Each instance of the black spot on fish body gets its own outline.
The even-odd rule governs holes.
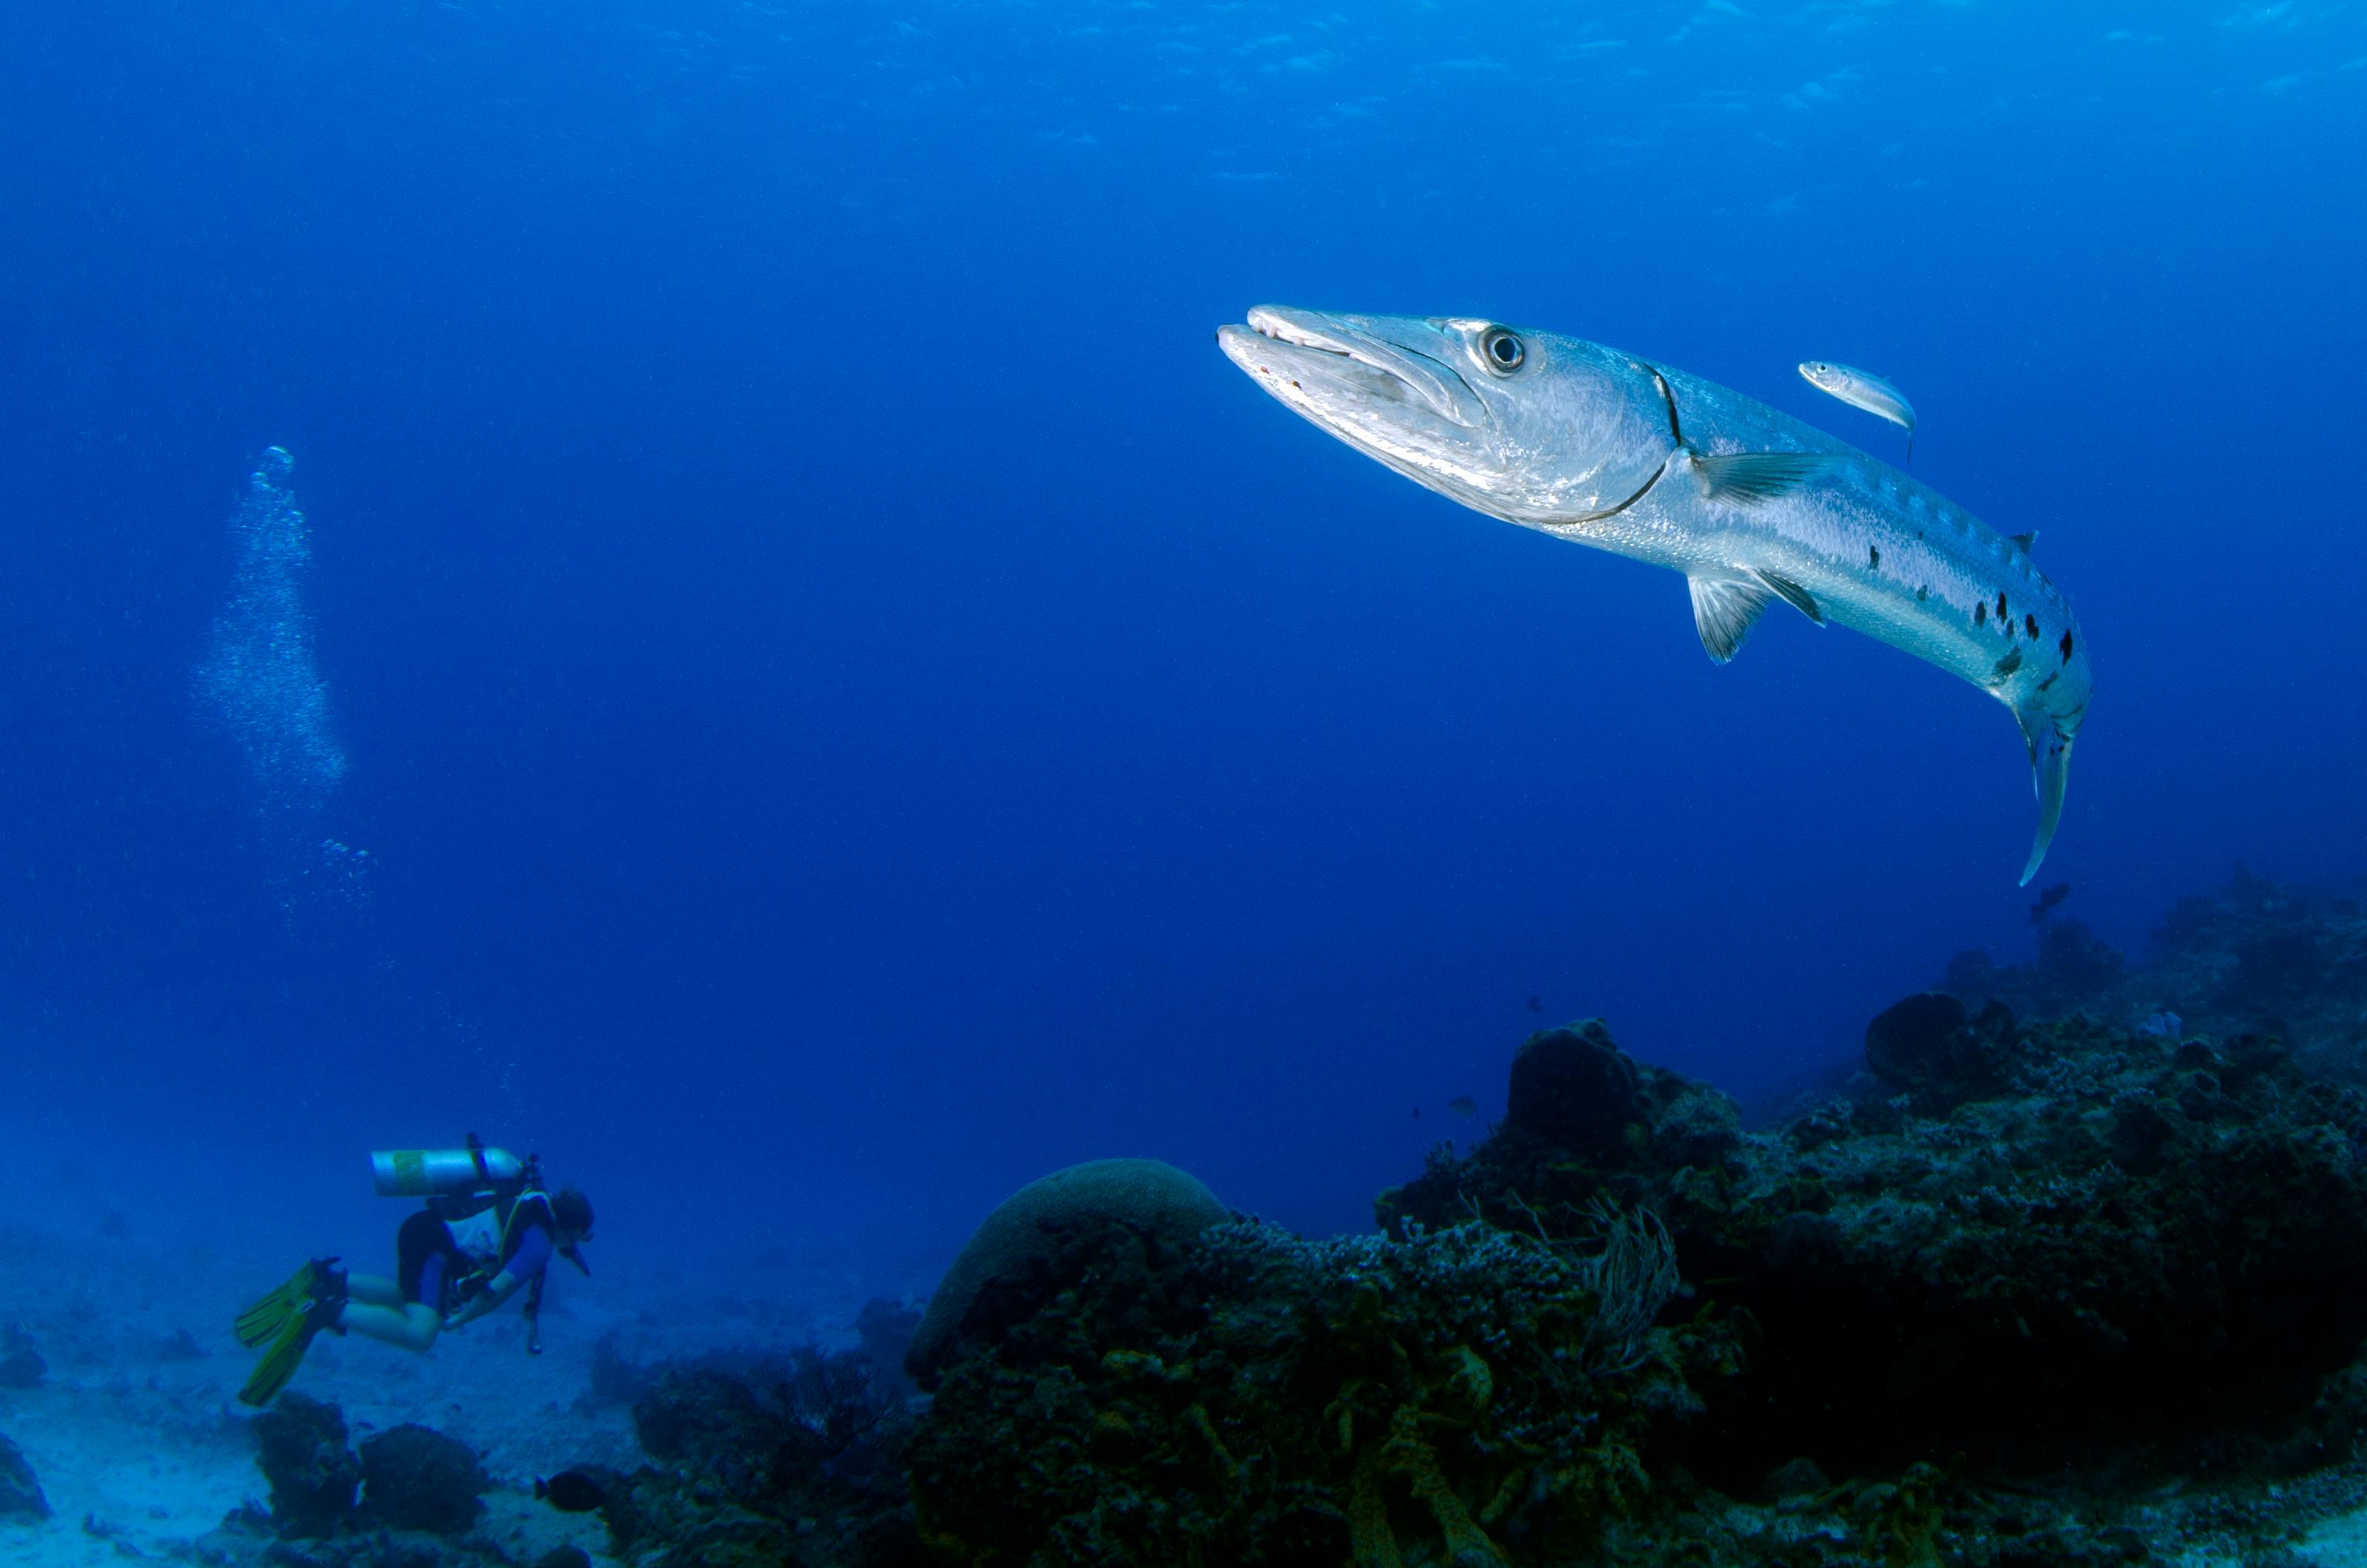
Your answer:
[[[2072,632],[2067,629],[2061,639],[2059,645],[2062,660],[2067,665],[2074,651],[2075,644]]]
[[[1881,558],[1878,548],[1869,544],[1869,570],[1875,570],[1879,569]]]
[[[2024,623],[2027,634],[2033,642],[2041,637],[2041,629],[2034,614],[2026,614]]]
[[[1917,592],[1918,602],[1924,602],[1928,600],[1929,595],[1929,585],[1919,585]]]
[[[1987,604],[1976,604],[1974,613],[1974,622],[1976,627],[1985,626],[1988,619],[1988,610]]]
[[[2010,635],[2010,624],[2006,592],[2001,588],[1999,593],[1996,604],[1995,613],[1999,621],[2005,624]]]
[[[2015,673],[2021,666],[2023,658],[2018,649],[2010,651],[1998,660],[1993,671],[1993,679],[2001,681]]]
[[[2036,689],[2039,693],[2043,693],[2054,685],[2059,677],[2059,672],[2056,674],[2050,674],[2041,681]]]

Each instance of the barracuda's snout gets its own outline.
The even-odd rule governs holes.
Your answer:
[[[1427,418],[1468,430],[1485,421],[1486,409],[1454,363],[1453,346],[1434,323],[1415,319],[1343,315],[1262,305],[1248,312],[1246,325],[1220,327],[1218,339],[1237,365],[1269,382],[1282,401],[1343,416],[1370,403],[1396,405],[1415,422]]]
[[[1629,496],[1666,461],[1670,443],[1648,369],[1591,345],[1478,319],[1356,315],[1261,305],[1217,334],[1227,355],[1274,397],[1356,449],[1426,486],[1494,515],[1549,524],[1601,509],[1606,495]]]

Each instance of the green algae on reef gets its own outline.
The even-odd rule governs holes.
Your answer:
[[[1270,1227],[1238,1221],[1210,1230],[1192,1248],[1160,1248],[1120,1228],[1072,1234],[1071,1289],[949,1370],[911,1455],[915,1499],[924,1537],[961,1561],[979,1563],[1530,1562],[1593,1551],[1610,1521],[1642,1508],[1650,1487],[1640,1452],[1703,1408],[1694,1385],[1733,1374],[1739,1346],[1715,1317],[1635,1332],[1635,1342],[1608,1346],[1598,1330],[1626,1289],[1659,1289],[1649,1267],[1607,1278],[1600,1250],[1468,1224],[1410,1234],[1303,1242]]]

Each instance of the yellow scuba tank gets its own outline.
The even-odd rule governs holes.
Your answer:
[[[429,1198],[523,1182],[527,1165],[505,1150],[485,1147],[472,1133],[466,1148],[455,1150],[406,1150],[374,1152],[370,1156],[374,1183],[378,1196]]]

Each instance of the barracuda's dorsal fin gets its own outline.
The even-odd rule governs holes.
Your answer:
[[[1745,452],[1712,455],[1691,454],[1691,467],[1704,495],[1714,502],[1747,506],[1761,505],[1790,492],[1827,465],[1829,459],[1818,453],[1767,452]]]
[[[1775,594],[1798,609],[1818,627],[1826,625],[1826,617],[1818,602],[1808,590],[1788,578],[1775,573],[1762,569],[1754,569],[1754,575]]]
[[[2020,548],[2024,554],[2030,553],[2037,537],[2037,530],[2033,529],[2009,536],[2011,542]]]
[[[1687,576],[1697,631],[1709,656],[1719,665],[1729,661],[1738,650],[1772,596],[1755,584],[1726,579]]]

